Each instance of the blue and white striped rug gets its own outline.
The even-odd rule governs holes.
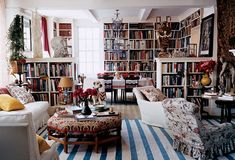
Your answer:
[[[113,143],[101,145],[99,148],[99,153],[96,153],[93,146],[83,145],[69,145],[68,149],[69,153],[68,154],[64,153],[63,149],[63,145],[59,145],[57,150],[59,154],[60,160],[99,160],[154,160],[152,159],[161,160],[188,160],[193,159],[182,154],[181,152],[176,152],[172,147],[172,139],[168,131],[164,129],[147,125],[136,119],[137,120],[122,120],[122,129],[121,133],[122,137],[122,143],[120,144]],[[216,158],[219,160],[235,160],[235,153],[225,156]],[[204,123],[208,123],[216,125],[220,123],[215,120],[204,120]],[[47,133],[45,130],[41,135],[47,138]]]

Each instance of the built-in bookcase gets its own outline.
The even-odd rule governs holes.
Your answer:
[[[203,74],[202,72],[199,72],[199,65],[201,61],[204,61],[211,60],[211,58],[156,58],[156,80],[157,88],[161,89],[162,91],[167,97],[172,98],[180,97],[185,98],[190,101],[194,102],[198,104],[198,98],[201,98],[202,91],[202,87],[196,87],[193,85],[197,82],[200,82],[201,79]]]
[[[77,66],[74,58],[28,58],[26,64],[26,72],[25,77],[26,81],[30,83],[31,85],[31,92],[34,97],[36,101],[44,100],[49,102],[51,106],[57,105],[58,103],[58,97],[59,93],[58,89],[58,85],[61,77],[66,76],[66,77],[70,77],[73,81],[76,80],[77,74]],[[71,94],[70,95],[71,99],[72,98]],[[73,92],[69,91],[69,93]]]

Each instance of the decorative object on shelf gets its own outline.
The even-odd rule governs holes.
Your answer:
[[[199,57],[212,57],[213,47],[213,37],[214,21],[214,14],[212,14],[202,19],[201,28],[200,40],[199,53]]]
[[[225,54],[220,57],[220,61],[222,64],[222,68],[219,75],[219,88],[220,90],[219,95],[223,95],[226,92],[230,92],[230,89],[233,94],[235,91],[235,60],[235,56],[230,52],[226,54]],[[230,84],[232,84],[232,89],[230,85]]]
[[[51,45],[54,51],[54,57],[69,57],[68,51],[67,48],[67,42],[65,38],[58,36],[59,37],[54,37],[51,41]]]
[[[186,57],[197,57],[197,44],[196,43],[194,44],[188,44],[187,47],[187,53]]]
[[[211,79],[209,75],[214,69],[216,64],[217,63],[213,60],[208,60],[210,61],[202,61],[200,62],[198,70],[201,72],[204,72],[204,74],[201,80],[201,84],[204,86],[207,86],[211,84]]]
[[[121,19],[119,18],[119,14],[120,14],[118,9],[117,8],[116,12],[115,16],[116,15],[115,19],[112,19],[112,28],[113,32],[114,44],[114,52],[117,54],[121,54],[122,52],[121,46],[125,45],[124,44],[124,41],[121,35],[122,33],[123,28],[122,23],[123,19]]]
[[[68,89],[73,87],[73,83],[71,79],[68,77],[62,77],[60,80],[58,87],[62,88],[63,92],[63,96],[65,97],[62,97],[63,101],[62,102],[63,104],[67,104],[69,100],[68,97]]]
[[[81,112],[81,114],[86,115],[90,115],[91,113],[91,111],[89,105],[89,101],[93,100],[92,99],[92,96],[95,96],[97,94],[97,90],[94,88],[95,89],[87,88],[85,92],[82,88],[79,88],[73,92],[73,97],[78,98],[78,102],[82,103],[84,105],[82,106],[83,108]]]
[[[167,52],[167,48],[169,45],[169,41],[171,37],[171,18],[172,17],[168,16],[166,17],[166,21],[162,22],[160,27],[158,29],[156,33],[156,35],[159,45],[161,49],[160,53],[159,53],[158,57],[169,57],[168,53]],[[158,19],[155,21],[159,21]]]

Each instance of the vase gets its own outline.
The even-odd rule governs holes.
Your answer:
[[[86,115],[90,115],[92,113],[89,106],[88,101],[85,101],[83,105],[83,107],[81,113],[81,114]]]
[[[211,79],[208,73],[206,73],[202,76],[201,83],[203,86],[207,86],[211,84]]]

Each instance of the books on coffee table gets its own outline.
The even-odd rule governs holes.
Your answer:
[[[75,106],[66,106],[65,109],[68,113],[72,114],[76,114],[81,112],[82,108],[83,107]]]
[[[95,120],[96,116],[96,115],[93,114],[89,115],[76,114],[75,116],[75,120],[76,119],[79,121],[94,120]]]

